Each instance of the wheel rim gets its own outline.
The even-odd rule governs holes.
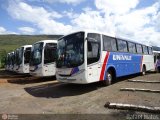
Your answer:
[[[144,67],[142,73],[144,76],[146,74],[145,69]]]
[[[112,79],[112,75],[109,73],[108,72],[107,78],[109,85],[111,83]]]

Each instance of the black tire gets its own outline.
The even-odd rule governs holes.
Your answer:
[[[156,69],[157,73],[160,73],[160,67],[157,67],[157,71]]]
[[[103,84],[104,86],[108,86],[112,84],[113,78],[113,74],[109,69],[106,74],[106,80],[103,80]]]
[[[147,67],[143,66],[141,75],[143,76],[146,75],[146,68]]]

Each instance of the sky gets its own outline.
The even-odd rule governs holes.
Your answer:
[[[0,34],[27,34],[31,35],[44,34],[58,34],[65,35],[76,31],[83,30],[92,30],[105,33],[114,34],[117,36],[133,40],[133,41],[143,43],[147,45],[153,45],[160,46],[160,0],[0,0]]]

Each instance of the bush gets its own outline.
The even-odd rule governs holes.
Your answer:
[[[4,68],[5,64],[6,52],[5,50],[1,49],[0,50],[0,68]]]

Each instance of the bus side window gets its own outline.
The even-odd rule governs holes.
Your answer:
[[[153,48],[149,47],[149,54],[153,54],[152,49]]]
[[[142,54],[142,46],[140,44],[136,44],[137,53]]]
[[[55,62],[56,58],[56,44],[52,43],[46,43],[46,45],[44,51],[44,64],[51,63],[51,62]]]
[[[117,51],[116,39],[114,38],[103,35],[103,50],[106,51]]]
[[[136,53],[135,43],[129,42],[128,43],[129,52],[131,53]]]
[[[148,54],[147,46],[143,46],[143,52],[144,54]]]
[[[95,62],[98,62],[100,58],[100,49],[101,51],[100,47],[101,49],[100,44],[100,39],[101,41],[100,36],[100,34],[90,33],[87,35],[88,40],[87,38],[88,42],[87,40],[87,48],[88,46],[87,50],[88,48],[87,55],[87,64],[91,64]]]
[[[88,51],[92,51],[92,47],[91,42],[88,42]]]
[[[128,52],[127,46],[127,42],[123,40],[118,39],[117,41],[118,43],[118,50],[121,52]]]
[[[160,54],[158,54],[157,57],[158,60],[160,60]]]

